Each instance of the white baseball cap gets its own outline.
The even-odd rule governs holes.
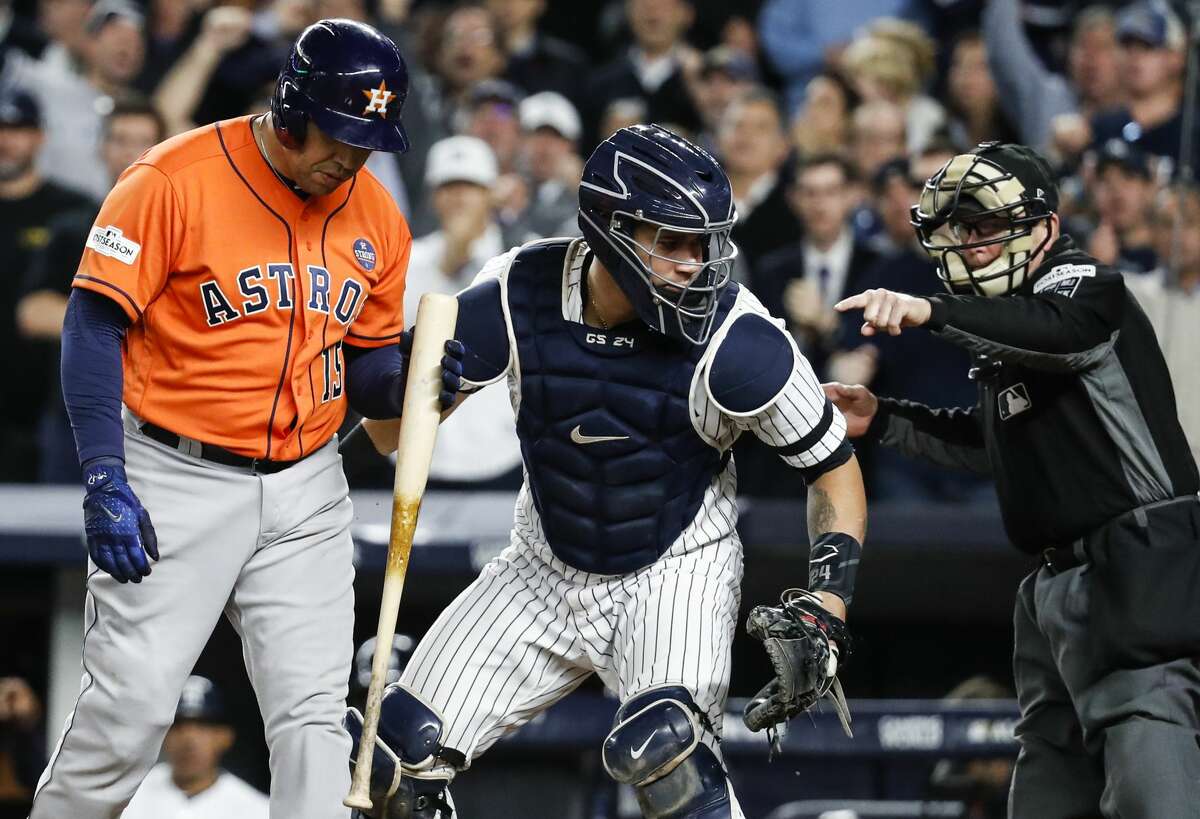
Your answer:
[[[519,105],[519,119],[521,127],[526,131],[533,131],[542,127],[552,128],[565,138],[572,141],[578,140],[581,133],[581,122],[575,107],[562,95],[552,91],[544,91],[525,98]]]
[[[488,144],[479,138],[463,135],[457,135],[440,140],[431,147],[426,160],[425,183],[430,189],[452,182],[468,182],[489,188],[497,181],[498,167],[494,153]]]

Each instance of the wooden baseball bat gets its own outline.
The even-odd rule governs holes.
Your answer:
[[[409,562],[420,505],[426,485],[441,411],[438,396],[443,387],[441,361],[446,340],[454,336],[458,305],[453,295],[425,294],[420,301],[399,430],[389,544],[371,676],[364,713],[362,734],[350,790],[344,801],[345,806],[362,810],[371,810],[370,779],[382,697],[405,577]]]

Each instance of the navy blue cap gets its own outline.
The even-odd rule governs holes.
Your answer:
[[[525,95],[522,89],[510,82],[499,79],[486,79],[478,82],[470,88],[468,95],[468,101],[471,108],[490,102],[497,102],[515,107],[521,102]]]
[[[901,178],[911,186],[919,188],[924,182],[914,182],[910,177],[911,169],[909,160],[905,157],[896,157],[884,163],[874,174],[871,179],[872,190],[876,193],[881,193],[894,178]]]
[[[19,128],[41,128],[41,117],[40,106],[34,97],[22,89],[10,88],[0,92],[0,127]]]
[[[204,677],[193,675],[188,678],[184,685],[175,716],[176,721],[186,720],[222,724],[229,722],[222,694],[212,681]]]
[[[1111,138],[1102,145],[1096,157],[1096,167],[1098,172],[1111,165],[1119,166],[1130,172],[1148,179],[1152,176],[1150,158],[1143,149],[1120,138]]]
[[[723,73],[735,80],[750,82],[757,82],[759,78],[757,66],[751,57],[741,50],[722,45],[713,48],[704,53],[701,68],[701,75],[706,77],[712,73]]]
[[[133,23],[140,28],[144,27],[145,17],[140,8],[127,0],[99,0],[93,6],[89,13],[85,23],[85,28],[87,32],[94,35],[98,33],[110,22],[116,19],[124,19]]]
[[[388,670],[385,677],[385,686],[398,682],[416,646],[414,638],[406,634],[398,633],[393,635],[392,648],[388,664]],[[356,686],[364,692],[369,688],[377,638],[372,636],[363,643],[356,652],[354,662],[354,671],[352,679]]]
[[[1139,42],[1156,49],[1167,48],[1178,49],[1184,46],[1186,37],[1183,26],[1178,17],[1166,6],[1156,2],[1140,2],[1128,7],[1119,14],[1117,21],[1116,37],[1120,43]]]

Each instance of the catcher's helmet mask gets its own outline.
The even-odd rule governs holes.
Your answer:
[[[951,293],[997,296],[1014,292],[1029,278],[1031,261],[1048,246],[1052,233],[1049,223],[1057,205],[1056,194],[1044,160],[1023,146],[984,143],[971,153],[955,156],[926,182],[917,204],[911,208],[911,222],[924,249],[936,261],[939,278]],[[1000,244],[1002,252],[991,262],[973,270],[963,251]],[[1045,221],[1047,229],[1040,241],[1034,242],[1034,228]],[[973,231],[977,235],[974,241],[967,240]]]
[[[580,187],[579,225],[590,248],[610,272],[644,323],[659,333],[696,344],[705,343],[711,333],[721,291],[729,282],[737,249],[729,237],[736,220],[729,180],[715,159],[703,149],[656,125],[640,125],[621,129],[604,141],[587,161]],[[701,259],[681,259],[662,251],[675,245],[680,234],[698,236],[702,245]],[[679,266],[695,266],[696,270],[686,282],[672,279],[651,269],[654,258]],[[648,246],[634,236],[639,223],[656,227],[653,243]]]
[[[294,149],[303,146],[310,120],[328,136],[342,143],[366,149],[397,153],[408,150],[409,140],[399,117],[408,92],[408,69],[399,51],[392,41],[371,27],[352,20],[326,19],[309,26],[298,38],[278,78],[270,106],[272,125],[279,140],[286,147]]]

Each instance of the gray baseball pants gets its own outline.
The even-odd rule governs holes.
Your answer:
[[[1045,566],[1026,578],[1018,591],[1015,616],[1015,679],[1022,716],[1016,731],[1021,747],[1013,779],[1009,809],[1010,819],[1200,819],[1200,504],[1193,498],[1138,509],[1086,539],[1091,562],[1057,573]]]
[[[38,786],[30,819],[111,819],[118,817],[157,758],[163,737],[172,722],[182,687],[223,613],[241,636],[245,662],[264,720],[272,776],[271,819],[346,819],[350,812],[340,804],[349,786],[347,759],[351,742],[341,727],[352,655],[353,597],[352,541],[348,532],[353,512],[335,440],[294,466],[267,476],[194,458],[143,436],[127,413],[125,441],[128,477],[156,527],[161,557],[141,584],[121,584],[89,564],[80,696]]]

